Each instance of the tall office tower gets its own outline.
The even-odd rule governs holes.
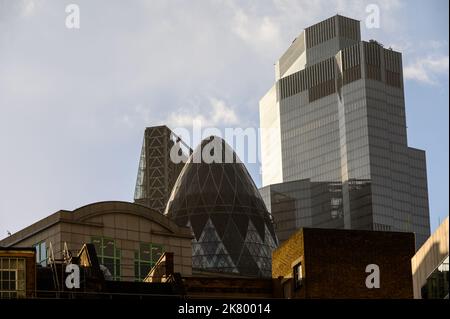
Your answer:
[[[187,145],[166,126],[158,126],[154,127],[150,127],[145,130],[140,159],[134,197],[136,203],[144,205],[157,211],[163,214],[173,187],[188,157],[192,151]],[[179,163],[175,163],[171,160],[170,153],[174,144],[177,144],[180,156],[184,160]]]
[[[305,29],[275,65],[276,83],[260,101],[262,172],[263,187],[260,191],[265,202],[274,219],[278,238],[282,242],[299,227],[337,228],[415,232],[417,246],[422,244],[430,233],[425,151],[408,147],[405,113],[404,91],[401,54],[372,40],[368,42],[360,40],[360,26],[358,21],[337,15]]]

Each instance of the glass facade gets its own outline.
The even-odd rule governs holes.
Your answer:
[[[414,232],[416,236],[416,246],[420,247],[430,233],[425,152],[408,147],[407,142],[404,93],[402,79],[402,58],[400,53],[384,48],[375,41],[365,42],[360,40],[358,21],[339,16],[335,16],[309,28],[296,41],[304,41],[307,45],[302,47],[306,54],[306,63],[295,64],[296,58],[300,59],[300,53],[293,51],[293,45],[280,60],[286,73],[281,73],[274,87],[263,98],[260,103],[263,186],[272,188],[261,190],[267,206],[274,218],[278,231],[287,231],[283,225],[278,225],[297,215],[299,219],[292,223],[291,234],[299,227],[315,227]],[[353,30],[350,39],[335,30],[341,28]],[[299,200],[306,200],[308,207],[294,208],[293,204],[300,205]],[[280,184],[293,182],[298,185],[289,184],[286,192],[282,192]],[[288,197],[292,198],[291,208],[285,208]],[[284,196],[283,205],[277,200]],[[264,135],[264,131],[277,133]],[[287,216],[286,209],[290,211],[291,217]],[[280,233],[280,239],[286,236]]]
[[[430,275],[426,280],[426,284],[421,288],[421,294],[423,299],[438,299],[449,298],[449,257],[447,256],[444,260]]]
[[[26,283],[25,258],[0,258],[0,299],[17,298],[24,298],[26,295]]]
[[[135,259],[134,263],[135,271],[135,281],[142,281],[160,258],[164,251],[163,245],[159,245],[148,243],[140,243],[140,247],[139,250],[135,251]]]
[[[282,243],[289,238],[294,230],[312,225],[322,228],[343,228],[344,226],[342,187],[341,183],[323,182],[312,182],[308,179],[270,185],[260,189],[261,196],[273,217],[278,240]]]
[[[173,190],[165,214],[181,226],[190,226],[195,236],[193,240],[193,269],[198,269],[260,277],[271,277],[271,251],[276,248],[277,242],[271,219],[255,185],[244,165],[239,160],[233,150],[221,138],[215,137],[204,140],[187,161]],[[202,158],[203,150],[207,147],[211,149],[213,153],[220,154],[217,161],[209,162],[194,160]],[[224,159],[234,159],[231,162]]]
[[[101,237],[92,237],[91,242],[95,247],[99,263],[108,269],[111,276],[110,280],[120,280],[121,276],[121,258],[120,249],[117,248],[114,239]]]

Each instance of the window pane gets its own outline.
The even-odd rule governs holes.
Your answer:
[[[10,284],[10,290],[17,290],[17,282],[15,281],[11,281],[9,282]]]
[[[39,246],[39,244],[35,245],[34,247],[36,251],[36,263],[39,263],[40,260],[39,255],[40,251]]]
[[[14,271],[1,271],[0,274],[0,290],[6,291],[11,290],[16,290],[16,272]]]
[[[115,262],[115,266],[116,272],[115,276],[120,277],[121,273],[120,272],[120,259],[116,259]]]
[[[47,259],[47,255],[46,244],[45,242],[42,242],[40,246],[40,260],[41,262],[46,260]]]
[[[144,279],[147,275],[151,269],[151,265],[146,263],[141,263],[140,268],[140,275],[141,279]]]
[[[162,246],[156,245],[152,245],[152,262],[155,263],[156,263],[162,254],[163,251]]]
[[[135,278],[140,278],[139,271],[139,262],[137,261],[135,261],[134,266]]]
[[[9,279],[9,272],[7,271],[2,271],[1,274],[1,280],[4,281],[8,281]]]
[[[107,257],[103,258],[103,265],[108,268],[108,269],[113,277],[115,276],[114,267],[114,259],[112,258],[105,258]]]
[[[94,244],[97,255],[100,256],[102,255],[102,249],[101,251],[102,242],[101,238],[95,237],[93,237],[91,241],[92,243],[93,244]]]
[[[145,244],[141,243],[140,246],[140,259],[141,261],[145,261],[150,262],[151,260],[151,255],[150,246],[149,244]]]
[[[423,299],[442,299],[447,297],[449,293],[449,283],[450,279],[449,272],[449,261],[448,257],[427,277],[425,284],[421,289],[421,294]]]
[[[104,239],[104,245],[103,256],[114,257],[115,248],[114,241],[115,240],[109,239]]]

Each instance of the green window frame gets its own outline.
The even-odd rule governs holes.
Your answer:
[[[164,252],[164,246],[159,244],[147,243],[140,243],[139,250],[135,250],[135,260],[134,264],[135,270],[135,281],[143,281],[149,272],[153,267]]]
[[[92,237],[91,242],[95,247],[99,263],[103,265],[108,269],[111,274],[113,280],[117,281],[121,281],[121,250],[117,247],[114,239],[106,237]]]

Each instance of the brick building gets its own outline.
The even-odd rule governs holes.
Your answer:
[[[281,278],[285,298],[389,298],[413,298],[413,293],[411,267],[411,258],[414,254],[415,239],[413,233],[348,230],[314,229],[305,228],[298,231],[273,252],[272,271],[272,278]],[[370,287],[374,285],[379,288],[368,288],[367,281]],[[377,282],[376,276],[379,280],[379,286]],[[373,269],[378,268],[379,272]]]

